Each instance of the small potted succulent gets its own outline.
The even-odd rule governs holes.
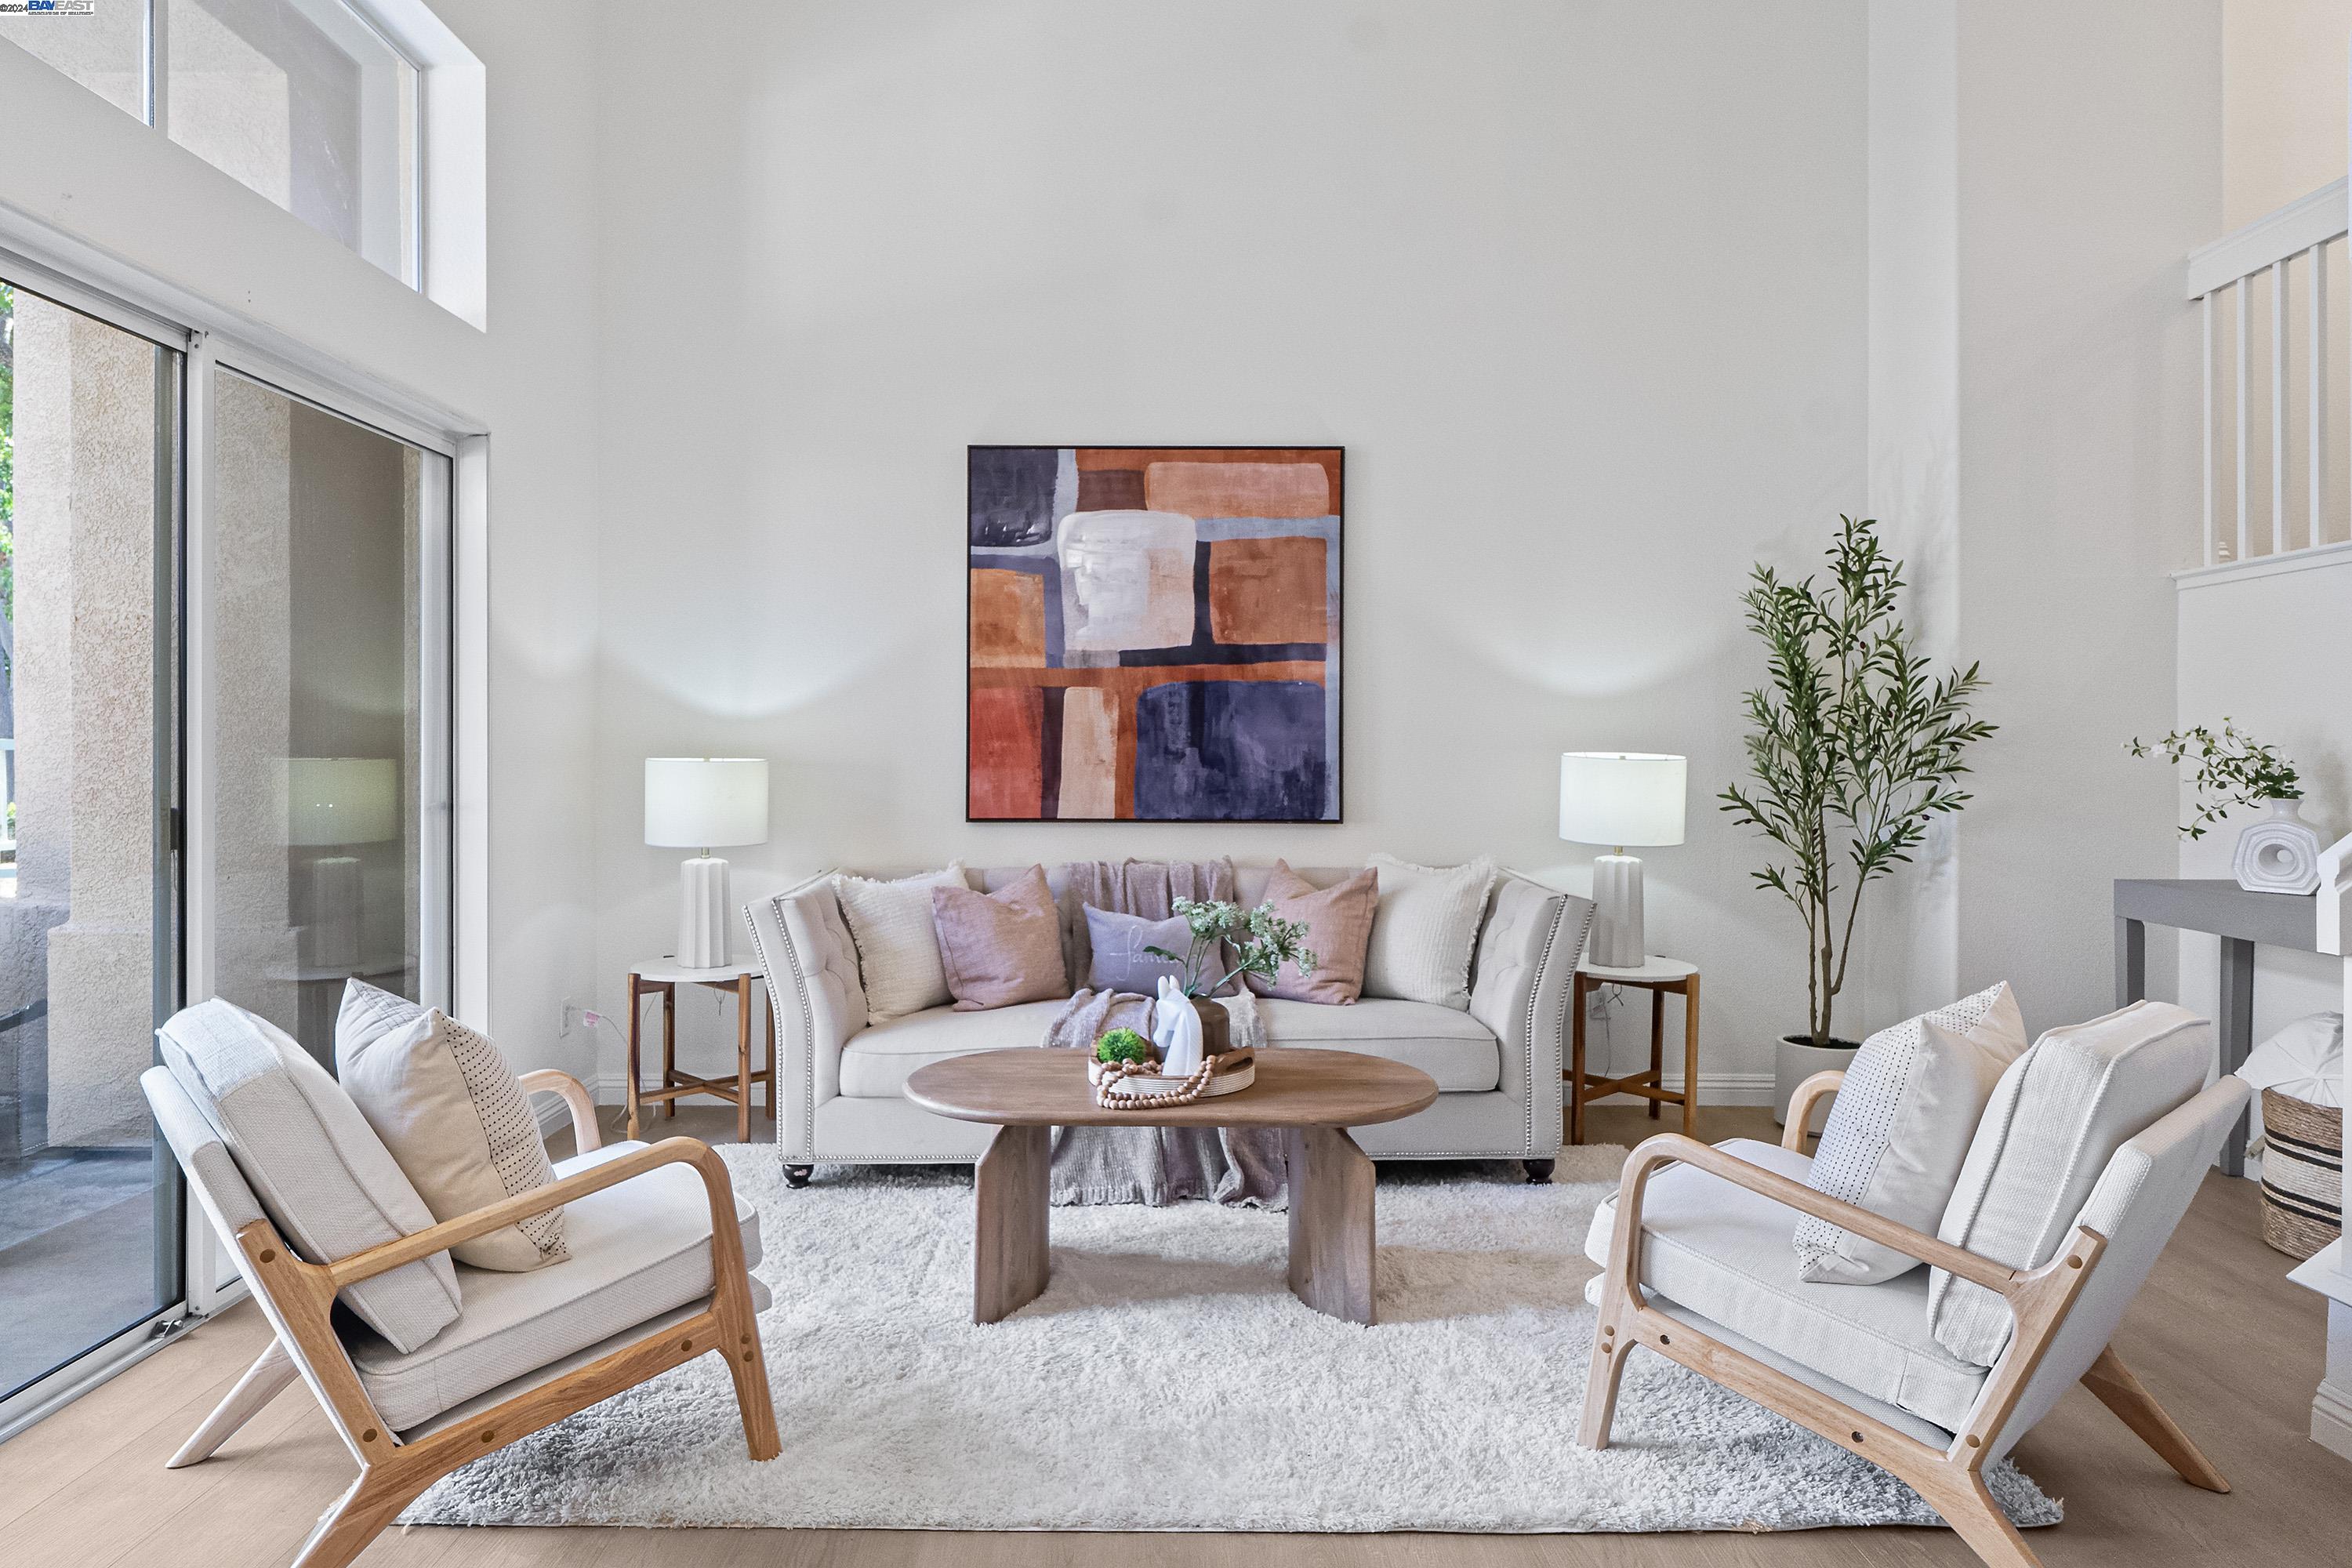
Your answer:
[[[1210,998],[1237,977],[1252,974],[1272,981],[1284,962],[1291,962],[1303,974],[1314,971],[1317,957],[1305,944],[1307,924],[1277,917],[1271,901],[1248,910],[1231,901],[1176,899],[1171,903],[1172,913],[1185,921],[1192,937],[1187,952],[1181,955],[1153,945],[1143,951],[1178,965],[1177,984],[1200,1016],[1204,1054],[1216,1056],[1229,1047],[1228,1013]]]

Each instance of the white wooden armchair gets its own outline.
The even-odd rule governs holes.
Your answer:
[[[297,1376],[307,1384],[361,1468],[356,1481],[321,1518],[294,1561],[297,1568],[342,1568],[426,1488],[454,1468],[693,1358],[716,1352],[728,1364],[751,1457],[767,1460],[781,1449],[754,1315],[768,1300],[747,1268],[758,1258],[757,1217],[736,1204],[725,1165],[709,1146],[688,1138],[601,1147],[591,1100],[578,1081],[555,1071],[521,1075],[525,1090],[560,1093],[571,1108],[580,1153],[555,1164],[556,1183],[457,1217],[340,1254],[320,1238],[383,1221],[366,1204],[364,1178],[391,1161],[334,1079],[265,1024],[213,1002],[209,1022],[245,1035],[228,1045],[184,1027],[192,1008],[163,1031],[164,1063],[142,1076],[152,1109],[208,1218],[241,1258],[245,1277],[277,1338],[167,1465],[173,1468],[205,1461]],[[570,1258],[526,1273],[497,1273],[449,1263],[446,1249],[547,1209],[564,1204]]]
[[[1843,1075],[1825,1072],[1802,1085],[1790,1105],[1782,1146],[1736,1140],[1713,1147],[1675,1133],[1650,1138],[1632,1152],[1616,1196],[1596,1219],[1586,1250],[1605,1270],[1596,1284],[1599,1313],[1579,1442],[1606,1447],[1625,1356],[1638,1343],[1748,1397],[1888,1470],[1917,1490],[1988,1564],[2024,1568],[2039,1562],[1989,1492],[1983,1475],[2079,1380],[2189,1483],[2220,1493],[2230,1487],[2113,1352],[2108,1342],[2246,1102],[2246,1086],[2228,1077],[2142,1128],[2107,1138],[2089,1196],[2038,1267],[2012,1267],[1827,1196],[1805,1184],[1804,1132],[1816,1100],[1836,1089]],[[1999,1296],[2014,1323],[1988,1366],[1952,1354],[1931,1331],[1928,1268],[1871,1285],[1801,1283],[1790,1238],[1796,1213],[1814,1214]]]

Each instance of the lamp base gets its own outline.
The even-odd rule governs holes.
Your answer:
[[[708,855],[686,859],[681,864],[682,894],[676,962],[688,968],[717,968],[728,965],[728,926],[731,900],[729,862]]]
[[[1593,895],[1596,909],[1586,951],[1586,962],[1606,968],[1639,968],[1646,963],[1642,860],[1621,853],[1598,857],[1594,859]]]

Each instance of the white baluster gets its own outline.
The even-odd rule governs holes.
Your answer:
[[[2202,563],[2209,566],[2218,563],[2218,542],[2216,535],[2216,437],[2213,385],[2214,315],[2213,296],[2210,290],[2200,298],[2202,360],[2203,453],[2202,538]]]
[[[2247,415],[2249,395],[2250,278],[2241,277],[2234,285],[2236,306],[2236,500],[2234,560],[2244,561],[2249,555],[2249,478]]]
[[[2326,245],[2324,241],[2309,249],[2308,300],[2307,489],[2307,545],[2315,548],[2326,542],[2323,504],[2325,375],[2324,368]]]
[[[2272,268],[2271,353],[2272,395],[2270,413],[2271,440],[2271,553],[2274,555],[2285,552],[2285,427],[2288,417],[2286,396],[2287,373],[2285,337],[2285,311],[2289,288],[2288,260],[2284,258]]]

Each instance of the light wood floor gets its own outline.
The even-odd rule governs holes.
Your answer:
[[[2288,1260],[2259,1244],[2252,1185],[2211,1176],[2124,1328],[2116,1348],[2236,1486],[2219,1497],[2188,1488],[2079,1389],[2019,1447],[2020,1463],[2068,1508],[2064,1524],[2030,1535],[2050,1567],[2235,1562],[2291,1565],[2341,1561],[2352,1468],[2306,1439],[2310,1397],[2320,1373],[2324,1321],[2317,1300],[2283,1281]],[[168,1563],[173,1568],[270,1568],[288,1562],[317,1514],[349,1484],[352,1465],[299,1385],[284,1394],[210,1463],[171,1473],[162,1464],[265,1343],[265,1325],[247,1304],[0,1448],[0,1563],[89,1568]],[[755,1564],[803,1568],[1051,1568],[1066,1563],[1167,1568],[1247,1560],[1276,1568],[1566,1568],[1570,1565],[1969,1565],[1977,1561],[1947,1531],[1879,1529],[1763,1535],[1542,1536],[1329,1536],[1083,1535],[423,1529],[386,1535],[362,1560],[362,1568],[709,1568]],[[1773,1136],[1766,1112],[1733,1109],[1702,1113],[1705,1137]],[[1636,1109],[1594,1110],[1592,1138],[1631,1144],[1654,1128]],[[730,1109],[691,1107],[658,1131],[731,1137]],[[1576,1412],[1561,1411],[1560,1441],[1570,1441]]]

